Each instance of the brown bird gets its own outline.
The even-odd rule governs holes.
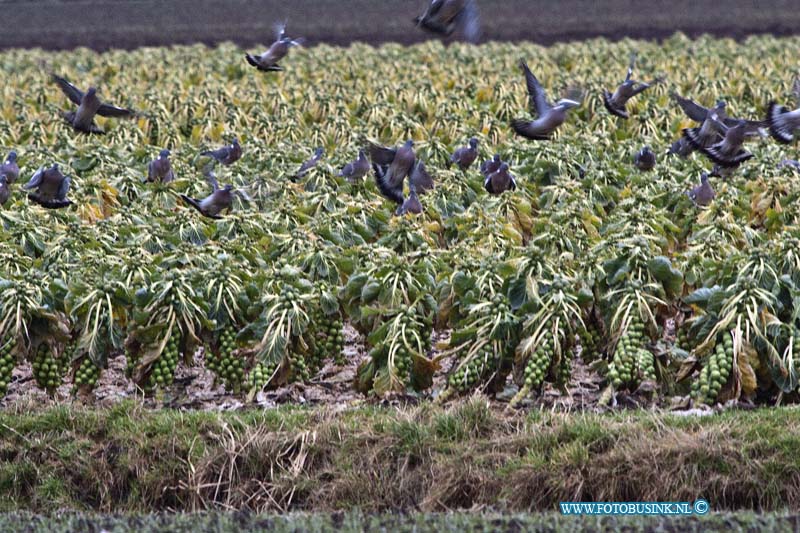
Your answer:
[[[469,141],[469,146],[460,148],[455,151],[448,162],[448,169],[453,164],[457,164],[462,171],[466,171],[475,161],[478,155],[478,140],[472,137]]]
[[[283,70],[277,63],[286,56],[291,48],[297,46],[301,46],[304,39],[292,39],[285,36],[286,23],[281,23],[276,26],[276,39],[267,51],[258,56],[254,56],[250,54],[245,55],[247,62],[258,70],[267,72],[272,71],[279,71]]]
[[[132,110],[113,106],[102,102],[97,96],[95,87],[90,87],[85,94],[64,78],[53,75],[54,80],[69,99],[78,106],[77,110],[62,113],[65,120],[76,130],[84,133],[103,134],[103,130],[98,127],[94,121],[95,114],[105,117],[130,117],[136,114]]]

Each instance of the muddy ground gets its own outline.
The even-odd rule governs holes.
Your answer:
[[[305,36],[309,45],[323,43],[346,45],[353,42],[380,43],[389,41],[409,44],[430,38],[412,24],[413,17],[421,12],[428,0],[259,0],[0,0],[4,28],[0,33],[0,47],[40,47],[48,49],[67,49],[84,46],[100,50],[201,42],[211,44],[231,40],[243,46],[271,42],[274,21],[288,20],[290,36]],[[681,0],[638,2],[627,0],[538,0],[480,0],[484,40],[514,41],[528,40],[544,44],[602,36],[614,39],[625,37],[659,39],[680,31],[692,36],[703,34],[741,38],[753,33],[795,34],[800,28],[800,11],[795,0],[756,1],[752,0]]]

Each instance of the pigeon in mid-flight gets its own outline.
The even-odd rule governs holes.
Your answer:
[[[159,157],[148,164],[148,175],[146,181],[153,182],[167,183],[172,182],[175,178],[169,158],[171,152],[167,149],[162,149],[159,154]]]
[[[337,176],[346,178],[349,182],[354,183],[362,180],[370,170],[370,163],[364,151],[365,150],[359,150],[359,154],[357,159],[345,165]]]
[[[516,190],[517,185],[515,177],[510,173],[508,163],[503,162],[497,170],[486,177],[484,183],[484,188],[491,194],[497,195],[509,190]]]
[[[242,149],[240,144],[238,138],[233,138],[231,145],[224,146],[216,150],[207,150],[200,153],[201,156],[209,157],[222,164],[228,166],[239,160],[242,155]]]
[[[474,137],[469,140],[469,146],[459,148],[452,154],[448,163],[448,169],[452,164],[456,164],[462,171],[466,171],[475,161],[478,155],[478,140]]]
[[[315,167],[324,154],[324,148],[318,147],[315,151],[314,155],[309,159],[302,163],[302,164],[298,170],[293,176],[293,182],[303,177],[314,167]]]
[[[636,56],[632,54],[631,59],[625,80],[619,85],[613,94],[603,89],[603,103],[607,110],[612,114],[623,119],[628,119],[629,115],[626,109],[626,105],[629,100],[659,82],[661,80],[656,79],[649,83],[639,82],[632,79],[633,70],[635,65]]]
[[[634,164],[639,170],[646,171],[654,170],[656,163],[656,156],[649,146],[645,146],[634,155]]]
[[[206,169],[205,174],[206,179],[211,185],[213,190],[211,194],[202,200],[195,199],[183,194],[180,195],[183,200],[202,214],[207,217],[215,219],[220,219],[221,212],[230,208],[234,195],[238,195],[246,201],[250,201],[250,197],[243,191],[239,189],[234,189],[232,185],[228,184],[221,188],[213,171]]]
[[[277,63],[284,58],[292,47],[303,45],[303,39],[292,39],[285,36],[286,23],[281,23],[276,26],[276,39],[269,49],[260,55],[256,56],[247,53],[245,57],[248,63],[259,70],[266,72],[284,70]]]
[[[525,75],[527,88],[529,96],[529,106],[537,118],[532,121],[518,119],[512,120],[512,126],[516,133],[529,139],[538,140],[549,140],[553,132],[566,121],[568,110],[577,107],[581,104],[577,99],[563,98],[553,105],[548,101],[544,90],[525,62],[521,60],[520,65]]]
[[[28,194],[28,198],[32,201],[48,209],[56,209],[69,206],[72,202],[66,198],[71,182],[70,178],[63,175],[60,170],[58,165],[54,164],[53,166],[47,169],[40,167],[28,182],[22,187],[27,190],[36,189]]]
[[[742,148],[747,137],[758,135],[760,127],[748,124],[745,120],[737,120],[731,125],[720,121],[715,113],[711,113],[707,120],[715,123],[718,129],[724,132],[724,137],[712,144],[707,144],[701,133],[702,128],[687,128],[683,130],[684,137],[695,149],[699,150],[718,166],[725,168],[735,168],[744,162],[752,158],[753,154]]]
[[[778,105],[775,101],[769,103],[766,121],[768,124],[770,133],[779,143],[788,144],[794,141],[795,137],[795,131],[800,129],[800,107],[791,111],[784,106]],[[797,105],[800,106],[800,77],[794,80],[793,91]]]
[[[90,87],[85,93],[64,78],[53,74],[53,79],[59,86],[64,94],[78,107],[76,111],[63,112],[64,119],[76,130],[84,133],[103,134],[103,130],[98,127],[94,120],[95,115],[106,117],[130,117],[136,114],[132,110],[113,106],[102,102],[97,96],[95,87]]]
[[[20,171],[17,161],[17,153],[14,151],[10,151],[7,157],[0,167],[0,175],[5,175],[7,179],[8,184],[13,184],[18,179]]]
[[[722,140],[727,127],[734,127],[740,123],[740,119],[728,117],[726,110],[727,106],[725,101],[719,100],[713,108],[706,108],[689,99],[673,93],[672,97],[690,119],[700,124],[700,128],[692,128],[694,142],[689,141],[684,134],[683,141],[676,141],[669,152],[685,157],[701,147],[708,147]],[[746,121],[748,131],[757,131],[761,128],[766,127],[766,123],[761,121]]]
[[[420,27],[430,32],[447,36],[455,34],[457,38],[475,44],[480,38],[480,17],[476,0],[431,0],[430,4],[422,15],[415,18],[414,22]]]

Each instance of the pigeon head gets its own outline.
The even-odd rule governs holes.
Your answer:
[[[12,163],[16,161],[17,159],[17,153],[14,151],[12,151],[8,154],[7,161]]]
[[[704,184],[704,185],[708,183],[708,179],[709,175],[705,172],[701,174],[701,178],[700,179],[702,184]]]
[[[509,170],[509,166],[507,162],[506,164],[505,162],[501,164],[498,170],[498,172],[506,172]]]
[[[315,151],[315,155],[316,157],[320,157],[324,152],[324,148],[322,147],[318,147]]]
[[[642,149],[642,153],[645,154],[647,154],[651,152],[651,148],[647,145],[645,145]]]
[[[159,154],[159,157],[163,159],[164,159],[170,156],[171,154],[170,150],[166,149],[162,149]]]
[[[501,161],[501,157],[500,154],[495,154],[493,157],[493,161],[495,162],[499,162]]]
[[[87,91],[86,96],[92,97],[96,95],[96,88],[94,87],[89,87]]]
[[[725,109],[727,105],[726,102],[722,100],[718,100],[716,103],[716,108],[724,110]]]
[[[229,192],[233,190],[233,186],[230,184],[228,184],[224,186],[223,189],[225,192]]]
[[[478,140],[474,137],[469,140],[469,144],[472,149],[476,149],[478,145]]]
[[[53,164],[51,168],[49,170],[51,171],[58,172],[60,171],[59,166],[57,163],[55,164]]]
[[[413,147],[414,145],[414,141],[410,139],[406,141],[405,146],[409,148]]]
[[[237,145],[239,144],[239,141],[237,137],[234,137],[232,140],[232,145],[236,146]]]

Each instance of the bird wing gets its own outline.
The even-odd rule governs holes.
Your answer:
[[[459,32],[467,42],[473,43],[477,43],[480,38],[480,17],[476,1],[474,0],[467,0],[466,4],[456,17],[455,23]]]
[[[40,186],[42,182],[44,170],[44,167],[40,167],[34,174],[31,178],[23,187],[25,189],[31,189],[36,188]]]
[[[57,194],[56,199],[61,200],[65,199],[70,187],[71,181],[69,177],[64,177],[59,187]]]
[[[53,74],[53,79],[59,86],[64,94],[76,105],[80,105],[82,99],[84,95],[84,93],[71,83],[64,78]]]
[[[275,32],[276,40],[277,41],[281,40],[285,33],[286,26],[286,22],[284,20],[283,22],[279,22],[275,24],[274,28]]]
[[[127,117],[133,115],[134,111],[127,109],[118,107],[108,104],[102,103],[98,109],[97,114],[104,117]]]
[[[534,140],[546,140],[550,138],[549,133],[543,133],[543,131],[535,122],[530,122],[523,120],[512,120],[512,126],[516,133],[524,137]]]
[[[627,82],[631,80],[633,72],[635,66],[636,56],[637,58],[636,53],[632,53],[630,57],[630,60],[626,78],[625,77],[625,82]]]
[[[548,102],[543,88],[535,76],[524,61],[520,61],[520,65],[523,70],[526,80],[526,84],[529,97],[529,106],[537,115],[541,116],[547,112],[552,107]]]
[[[390,165],[394,160],[397,150],[380,146],[376,144],[370,144],[368,147],[369,156],[371,161],[380,165]]]
[[[393,187],[391,186],[386,178],[386,174],[380,171],[381,170],[378,165],[373,163],[373,167],[375,171],[375,182],[381,194],[386,198],[398,204],[402,204],[404,202],[404,198],[402,188],[402,181],[399,188]]]
[[[702,106],[673,92],[672,96],[687,116],[696,122],[702,122],[706,119],[709,109]]]

